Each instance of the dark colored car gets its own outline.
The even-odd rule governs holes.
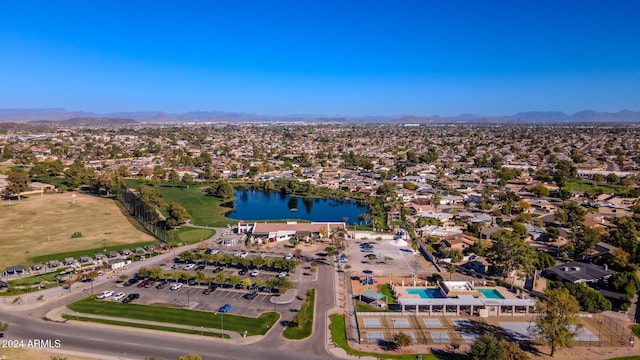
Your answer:
[[[137,278],[131,278],[127,280],[124,284],[124,286],[130,286],[138,282],[140,280]]]
[[[202,293],[205,295],[207,295],[211,294],[214,290],[210,288],[206,288]]]
[[[249,300],[251,300],[257,297],[258,293],[257,289],[254,289],[254,290],[244,295],[245,298]]]
[[[221,267],[218,267],[214,269],[213,272],[213,273],[217,273],[222,271],[225,270]]]
[[[242,283],[239,283],[235,285],[235,289],[243,289],[243,287]]]
[[[238,274],[239,275],[246,275],[246,269],[241,269]]]
[[[188,284],[193,286],[194,285],[196,284],[196,280],[192,278],[193,279],[190,279],[188,280]]]
[[[213,291],[214,290],[215,290],[220,286],[216,283],[212,283],[209,288]]]
[[[254,284],[252,284],[248,286],[247,289],[248,290],[253,290],[257,289],[257,286]]]
[[[139,298],[141,296],[137,293],[134,293],[130,294],[121,302],[125,303],[129,303]]]
[[[167,287],[169,283],[170,282],[164,281],[162,282],[155,287],[158,289],[163,289]]]

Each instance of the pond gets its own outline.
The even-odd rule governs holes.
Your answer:
[[[345,216],[348,224],[361,224],[357,215],[369,213],[369,205],[350,200],[327,198],[307,198],[291,196],[281,192],[265,192],[261,190],[255,190],[247,189],[241,190],[235,189],[236,198],[233,202],[233,209],[224,215],[229,218],[241,220],[274,220],[303,219],[311,221],[342,221]]]

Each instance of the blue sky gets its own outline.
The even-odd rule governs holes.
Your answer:
[[[62,107],[71,110],[100,112],[156,110],[174,112],[197,110],[246,112],[276,115],[299,114],[345,115],[456,115],[464,113],[499,115],[532,110],[557,110],[571,113],[586,109],[601,111],[640,110],[640,1],[461,1],[449,0],[393,1],[185,1],[24,1],[0,1],[0,108]]]

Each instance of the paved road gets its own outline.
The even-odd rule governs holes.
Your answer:
[[[89,290],[89,285],[83,284],[70,292],[61,288],[50,289],[35,295],[30,293],[28,301],[21,305],[16,305],[6,302],[0,306],[0,320],[10,323],[10,327],[6,334],[6,339],[24,340],[26,345],[30,339],[41,339],[60,340],[61,347],[57,350],[64,352],[76,352],[108,359],[137,359],[151,356],[172,359],[187,353],[197,353],[202,355],[204,359],[300,359],[302,352],[307,360],[324,359],[329,357],[326,348],[328,322],[327,311],[335,307],[334,269],[329,265],[319,265],[318,279],[314,281],[304,281],[299,284],[298,292],[302,297],[309,288],[317,288],[315,317],[313,335],[308,339],[301,341],[288,341],[281,336],[284,327],[279,324],[261,340],[252,344],[239,345],[230,341],[179,334],[75,322],[60,323],[41,320],[49,311],[86,296]],[[127,272],[131,274],[141,267],[167,261],[175,256],[170,252],[145,261],[132,264]],[[93,286],[94,294],[113,286],[112,281],[102,281]],[[292,318],[293,313],[288,313],[291,306],[279,305],[277,310],[283,314],[284,319]],[[47,301],[41,305],[33,300],[40,294],[45,294]],[[192,245],[179,250],[182,251],[198,245]],[[220,235],[222,229],[216,229]]]
[[[6,334],[7,339],[22,340],[26,343],[31,339],[42,339],[59,340],[61,345],[58,350],[65,352],[78,352],[90,354],[105,359],[141,359],[152,356],[168,359],[175,359],[187,353],[199,353],[206,359],[300,359],[299,353],[274,348],[265,344],[256,344],[245,346],[228,343],[215,339],[171,333],[166,333],[122,327],[113,327],[89,324],[47,322],[19,314],[13,314],[1,309],[0,314],[4,321],[12,324]],[[304,357],[311,360],[316,359],[327,359],[327,354],[313,354],[306,352]]]

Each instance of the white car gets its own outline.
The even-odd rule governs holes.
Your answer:
[[[239,256],[243,258],[245,258],[250,254],[246,251],[243,251]]]
[[[251,278],[252,277],[256,277],[260,274],[260,270],[256,270],[258,269],[254,270],[250,273]]]
[[[292,253],[288,253],[285,257],[286,260],[290,260],[294,258],[293,257],[294,255]]]
[[[238,251],[234,253],[234,256],[239,257],[240,257],[242,253],[241,251]]]
[[[118,301],[122,300],[125,296],[125,293],[123,292],[119,292],[115,294],[112,299],[114,301]]]
[[[289,273],[282,271],[284,272],[280,272],[278,275],[279,278],[283,278],[287,276],[288,274]]]
[[[114,292],[109,290],[110,291],[103,291],[99,296],[98,294],[97,299],[105,299],[113,295]]]
[[[173,283],[175,284],[171,285],[170,289],[172,290],[176,290],[180,289],[183,285],[183,283]]]
[[[183,267],[183,270],[189,270],[193,269],[196,265],[197,264],[191,263]]]

